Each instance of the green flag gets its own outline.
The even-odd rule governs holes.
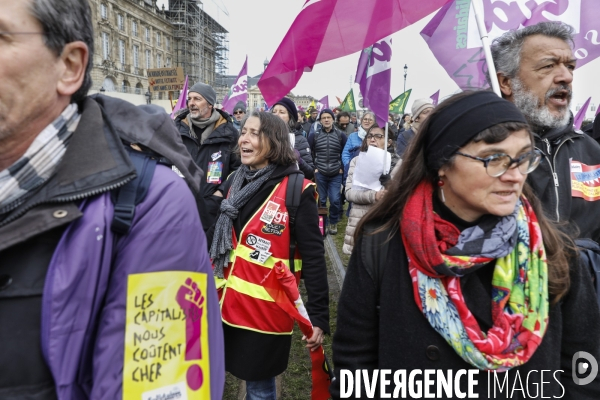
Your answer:
[[[341,104],[339,108],[343,111],[352,112],[356,112],[356,108],[354,99],[353,90],[352,88]]]
[[[410,89],[400,95],[396,98],[390,103],[389,108],[390,113],[397,114],[403,114],[409,97],[411,93],[412,89]]]

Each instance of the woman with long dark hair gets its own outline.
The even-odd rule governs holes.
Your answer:
[[[374,370],[423,371],[409,390],[425,389],[439,398],[454,398],[469,392],[484,398],[537,397],[542,389],[544,396],[579,399],[600,398],[600,380],[596,379],[584,386],[577,385],[575,360],[583,353],[600,360],[600,315],[589,273],[579,262],[573,242],[545,217],[539,202],[524,180],[539,165],[541,154],[534,148],[532,134],[524,117],[514,105],[490,91],[460,93],[440,104],[431,114],[407,149],[399,172],[394,178],[386,196],[371,209],[357,227],[356,242],[339,300],[337,329],[333,341],[333,358],[337,377],[330,389],[335,399],[348,392],[348,383],[340,388],[341,377],[364,369],[370,377]],[[466,370],[476,370],[474,385],[466,376]],[[490,387],[503,391],[500,396],[489,394]],[[501,390],[493,382],[505,382],[509,384]],[[449,375],[452,382],[450,388],[439,382],[448,382]],[[433,375],[424,376],[426,371],[434,371]]]
[[[210,237],[212,244],[210,252],[220,298],[225,346],[225,366],[227,371],[246,382],[247,399],[275,399],[275,377],[287,369],[294,320],[275,303],[263,285],[263,280],[277,262],[283,262],[295,276],[297,284],[302,275],[308,295],[307,311],[315,331],[307,341],[307,348],[316,349],[322,344],[324,334],[329,330],[328,286],[323,241],[319,231],[315,184],[302,178],[302,190],[293,227],[287,207],[288,181],[291,175],[299,174],[286,126],[282,119],[268,112],[253,112],[241,125],[238,148],[242,164],[226,181],[224,191],[226,195]],[[294,236],[296,245],[294,252],[291,246]]]

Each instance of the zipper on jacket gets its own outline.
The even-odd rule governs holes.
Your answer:
[[[569,138],[559,144],[555,151],[553,156],[551,150],[551,146],[548,139],[541,140],[546,144],[548,156],[544,156],[548,161],[551,171],[554,183],[554,187],[556,202],[556,210],[555,208],[556,215],[556,221],[560,223],[559,201],[560,203],[559,194],[559,182],[557,173],[555,171],[556,156],[563,144],[573,139]],[[552,161],[551,163],[550,159],[549,155],[552,155]]]
[[[113,184],[86,192],[71,196],[64,197],[60,197],[55,199],[36,202],[24,208],[17,213],[11,216],[4,221],[0,222],[0,226],[3,226],[17,219],[33,208],[41,204],[61,203],[74,201],[93,196],[109,191],[116,189],[124,185],[135,178],[135,176],[129,176],[114,184]]]

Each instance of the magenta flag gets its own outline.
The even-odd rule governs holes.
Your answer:
[[[587,99],[587,100],[584,104],[580,109],[574,118],[573,124],[576,130],[582,129],[581,128],[582,124],[585,119],[585,116],[591,100],[591,97]]]
[[[177,102],[171,113],[171,118],[173,119],[178,111],[186,107],[187,100],[188,84],[188,76],[186,75],[185,81]]]
[[[387,37],[374,44],[374,45],[362,51],[358,63],[355,82],[359,84],[361,93],[363,97],[363,105],[375,114],[377,122],[380,127],[384,127],[388,119],[390,96],[391,72],[392,42],[391,37]]]
[[[434,106],[434,107],[438,105],[439,99],[440,90],[439,90],[431,96],[429,97],[432,99],[432,103]]]
[[[267,102],[272,103],[287,95],[295,86],[304,72],[310,72],[316,64],[348,55],[369,47],[374,43],[418,21],[443,6],[448,0],[307,0],[283,39],[258,83],[261,92]]]
[[[231,114],[236,104],[241,101],[246,105],[248,96],[247,91],[247,62],[248,60],[246,55],[246,59],[241,70],[237,77],[236,81],[231,87],[228,93],[223,101],[223,109]]]
[[[574,55],[578,59],[576,67],[580,67],[600,56],[600,45],[598,45],[598,22],[600,18],[600,8],[597,0],[559,0],[539,2],[533,1],[513,1],[508,4],[504,1],[482,0],[486,28],[491,40],[512,29],[517,29],[522,26],[528,26],[545,21],[562,21],[574,27],[577,33],[574,37],[575,44]],[[464,90],[489,87],[485,75],[487,66],[474,14],[470,6],[471,0],[452,0],[441,9],[421,32],[429,47],[438,61],[460,88]]]

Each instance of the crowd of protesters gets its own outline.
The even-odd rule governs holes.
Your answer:
[[[486,371],[512,384],[535,371],[550,370],[553,374],[543,389],[546,396],[576,399],[600,399],[600,377],[581,385],[576,357],[600,360],[600,311],[591,273],[594,260],[581,258],[578,238],[600,241],[600,197],[582,174],[600,166],[599,120],[580,131],[574,128],[570,105],[574,67],[573,28],[561,23],[541,23],[506,33],[493,41],[492,50],[502,97],[486,90],[457,93],[435,106],[430,99],[414,99],[410,114],[388,116],[382,124],[372,111],[347,112],[340,109],[300,110],[289,97],[279,100],[267,111],[249,111],[242,101],[229,113],[219,108],[216,91],[209,84],[194,83],[187,94],[187,107],[172,119],[158,106],[136,106],[101,94],[89,96],[94,33],[89,4],[78,0],[0,1],[0,202],[0,399],[91,399],[222,398],[226,371],[246,382],[246,399],[277,399],[275,377],[287,369],[295,319],[306,318],[313,329],[303,339],[309,352],[321,352],[325,335],[333,334],[330,396],[348,398],[344,373],[405,370]],[[324,236],[336,235],[345,210],[348,214],[343,251],[351,255],[338,305],[336,332],[331,332]],[[303,280],[308,303],[296,293]],[[484,399],[489,381],[474,392]],[[368,161],[373,154],[383,154],[381,164]],[[456,393],[470,390],[459,378]],[[433,393],[445,390],[433,381]]]

